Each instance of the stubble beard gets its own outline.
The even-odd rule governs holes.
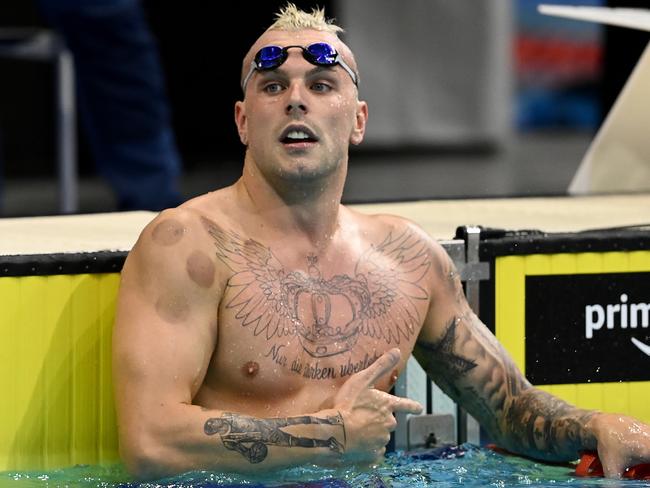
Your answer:
[[[278,164],[273,165],[269,168],[273,178],[278,180],[278,183],[283,182],[290,185],[309,185],[324,182],[337,172],[341,166],[342,162],[342,154],[333,154],[326,158],[321,155],[313,154],[314,149],[305,151],[302,155],[298,150],[293,154],[287,153],[276,155],[279,160]]]

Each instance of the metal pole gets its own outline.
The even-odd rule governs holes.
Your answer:
[[[479,263],[479,257],[480,227],[468,226],[466,228],[467,237],[466,242],[466,263],[470,265],[470,266],[475,263]],[[474,276],[468,276],[466,281],[465,290],[466,297],[469,304],[474,313],[479,314],[479,292],[480,280],[475,278]]]
[[[74,62],[71,52],[61,44],[55,63],[56,75],[56,101],[57,153],[59,180],[59,209],[61,213],[69,214],[78,212],[77,152],[76,147],[76,110],[75,95]]]
[[[471,270],[479,265],[479,256],[480,228],[475,226],[466,226],[465,258],[466,268],[468,271],[465,282],[465,294],[468,302],[472,310],[477,314],[479,313],[479,291],[480,275],[476,275]],[[468,424],[469,420],[468,415],[465,409],[458,405],[457,408],[457,431],[458,443],[461,444],[468,441]]]

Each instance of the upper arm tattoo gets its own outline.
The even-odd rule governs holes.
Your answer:
[[[422,342],[417,345],[426,353],[426,367],[427,371],[444,370],[446,374],[441,379],[450,390],[454,392],[455,396],[460,396],[460,392],[456,388],[456,384],[464,375],[477,366],[476,362],[463,356],[455,351],[456,333],[457,326],[460,319],[454,318],[448,322],[445,333],[441,340],[436,343],[432,343]]]
[[[227,285],[232,294],[225,303],[225,308],[231,310],[241,325],[250,329],[254,335],[265,338],[275,353],[281,347],[277,339],[287,336],[297,336],[302,347],[314,360],[346,353],[352,349],[360,336],[369,336],[383,341],[387,344],[398,344],[413,337],[421,325],[421,303],[428,303],[429,294],[424,282],[431,265],[431,257],[427,243],[415,233],[408,230],[396,235],[390,233],[377,245],[373,245],[358,259],[353,273],[326,277],[315,255],[307,256],[307,273],[288,269],[279,261],[270,248],[252,239],[246,239],[234,232],[225,230],[206,218],[202,218],[203,225],[214,240],[217,256],[232,272]],[[342,365],[340,370],[329,371],[324,377],[336,377],[345,372]],[[294,372],[304,373],[303,367]]]
[[[449,319],[442,338],[435,342],[419,341],[415,346],[414,354],[430,376],[450,397],[463,406],[475,416],[488,431],[494,434],[500,431],[500,419],[504,414],[508,404],[508,399],[518,395],[520,391],[528,386],[512,362],[503,356],[494,354],[495,346],[489,342],[495,340],[487,338],[487,345],[481,333],[476,333],[474,328],[484,327],[472,313],[459,316],[455,316]]]

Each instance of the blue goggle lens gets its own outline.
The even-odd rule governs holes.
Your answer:
[[[272,69],[282,64],[286,56],[286,50],[278,46],[268,46],[260,49],[255,59],[258,69]]]
[[[336,60],[337,54],[333,47],[328,44],[324,43],[315,43],[307,46],[306,51],[312,58],[312,62],[321,65],[331,65],[336,64]]]

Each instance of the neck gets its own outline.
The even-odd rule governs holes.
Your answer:
[[[258,169],[247,157],[242,176],[236,185],[239,193],[243,198],[249,200],[254,212],[279,231],[288,235],[300,235],[307,238],[315,247],[325,246],[331,239],[339,224],[339,212],[345,177],[345,168],[341,168],[333,174],[317,180],[303,181],[288,180],[269,181]]]

